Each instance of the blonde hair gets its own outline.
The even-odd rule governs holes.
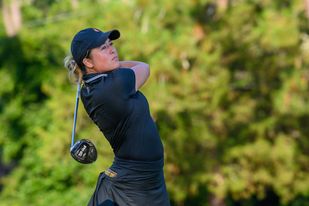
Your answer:
[[[69,55],[64,58],[64,66],[67,68],[68,72],[68,76],[70,81],[76,83],[82,83],[82,79],[83,73],[82,71],[77,64],[73,58],[72,55]]]

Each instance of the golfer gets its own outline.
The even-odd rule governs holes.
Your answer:
[[[80,31],[75,35],[71,43],[71,49],[72,57],[65,57],[65,63],[70,75],[76,78],[78,83],[82,83],[80,95],[85,109],[89,116],[102,132],[112,147],[114,154],[114,160],[110,168],[100,174],[97,183],[96,188],[87,206],[96,206],[115,205],[124,206],[128,205],[141,206],[166,206],[170,205],[165,183],[163,171],[163,146],[156,125],[151,117],[147,100],[139,90],[144,84],[148,78],[150,73],[148,64],[136,61],[119,61],[117,51],[112,42],[120,37],[120,33],[117,29],[105,32],[95,28],[88,28]]]

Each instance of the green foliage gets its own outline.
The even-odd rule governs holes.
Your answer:
[[[115,43],[121,59],[146,61],[151,65],[151,76],[143,90],[149,101],[152,114],[158,126],[165,148],[165,177],[172,205],[220,205],[246,205],[251,206],[264,205],[303,206],[309,204],[309,130],[307,124],[309,120],[309,72],[309,29],[302,1],[241,0],[231,1],[227,8],[214,6],[218,1],[200,0],[192,1],[160,0],[156,1],[138,0],[107,0],[103,1],[79,0],[78,7],[73,8],[70,0],[50,1],[24,1],[22,9],[24,26],[17,37],[7,38],[1,29],[0,68],[0,151],[0,169],[13,167],[0,178],[0,206],[9,205],[85,205],[93,192],[98,174],[112,164],[113,154],[109,145],[81,107],[77,124],[77,137],[90,138],[98,147],[99,157],[95,164],[84,166],[73,161],[69,153],[70,139],[73,116],[75,85],[70,84],[62,62],[69,49],[71,39],[76,32],[85,27],[97,27],[105,30],[118,27],[122,35]]]

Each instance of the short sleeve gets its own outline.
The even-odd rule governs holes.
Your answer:
[[[127,98],[136,93],[135,84],[135,75],[133,70],[125,68],[119,68],[112,73],[113,89],[112,89],[115,94],[119,95],[124,98]]]

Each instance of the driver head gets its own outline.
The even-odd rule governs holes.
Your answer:
[[[88,164],[93,162],[96,161],[97,157],[97,151],[94,144],[90,141],[85,139],[82,139],[78,141],[71,147],[70,152],[72,157],[77,161],[83,164]]]

